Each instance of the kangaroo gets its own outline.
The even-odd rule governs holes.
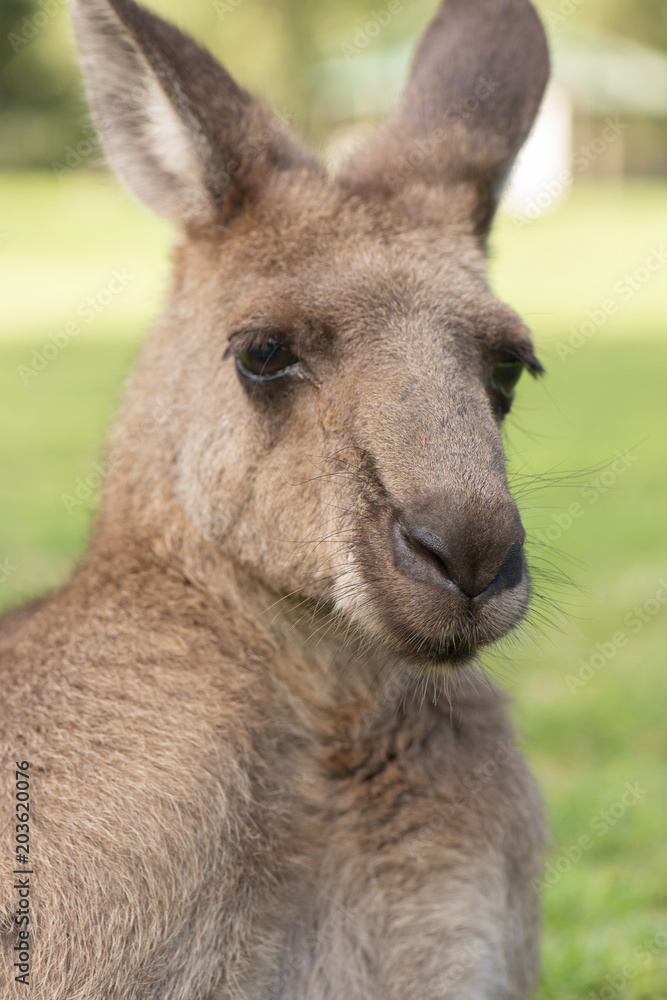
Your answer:
[[[50,1000],[520,1000],[532,994],[537,976],[539,909],[536,888],[545,831],[539,795],[516,746],[502,697],[475,664],[476,650],[512,631],[524,615],[531,595],[521,519],[507,488],[501,428],[521,372],[541,372],[527,328],[512,310],[492,296],[486,280],[487,236],[505,180],[537,113],[549,72],[544,30],[528,0],[446,0],[425,33],[399,105],[334,176],[269,109],[249,95],[193,40],[130,0],[75,0],[73,14],[91,106],[111,164],[135,194],[178,228],[167,307],[143,348],[109,445],[109,470],[87,555],[67,586],[4,617],[0,634],[2,693],[2,833],[4,873],[0,909],[5,996]]]

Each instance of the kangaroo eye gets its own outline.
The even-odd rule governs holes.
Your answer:
[[[265,381],[281,377],[294,371],[299,364],[298,359],[287,346],[269,337],[264,343],[252,348],[243,348],[239,350],[236,356],[237,369],[242,376],[253,381]]]
[[[523,362],[514,361],[510,362],[503,362],[496,364],[492,372],[491,381],[491,388],[500,394],[505,400],[510,401],[513,399],[515,388],[518,382],[524,367]]]

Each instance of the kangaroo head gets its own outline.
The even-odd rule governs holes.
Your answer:
[[[179,231],[169,305],[144,349],[115,435],[102,519],[110,531],[142,533],[170,557],[235,566],[277,592],[317,598],[387,646],[422,662],[453,662],[512,629],[526,609],[529,593],[521,520],[506,485],[501,429],[520,371],[540,372],[526,327],[487,287],[485,242],[503,184],[536,115],[549,72],[544,33],[529,0],[447,0],[422,39],[405,93],[396,110],[334,179],[276,116],[237,85],[215,60],[186,36],[129,0],[75,0],[75,22],[92,106],[110,161],[121,177],[152,210],[173,220]]]

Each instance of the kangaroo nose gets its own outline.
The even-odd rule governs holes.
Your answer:
[[[394,526],[394,552],[396,565],[400,572],[411,578],[443,587],[471,598],[484,597],[519,584],[523,574],[522,551],[525,535],[514,503],[490,523],[485,519],[476,524],[467,524],[459,517],[447,517],[447,526],[436,531],[423,525],[424,517],[419,518],[420,524],[414,525],[405,517],[396,520]]]

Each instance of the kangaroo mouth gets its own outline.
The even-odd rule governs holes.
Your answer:
[[[437,593],[428,593],[428,584],[413,588],[423,593],[407,595],[402,581],[385,580],[379,588],[376,582],[369,586],[370,593],[366,603],[367,607],[375,604],[372,631],[381,637],[388,646],[414,663],[433,666],[462,667],[471,662],[481,649],[501,639],[517,626],[525,614],[529,601],[529,586],[526,573],[514,594],[492,595],[478,607],[462,607],[463,602]]]
[[[422,655],[431,662],[459,666],[467,663],[477,655],[478,645],[465,639],[447,639],[443,641],[432,640],[427,643]]]
[[[459,584],[445,548],[430,535],[413,533],[411,539],[402,524],[397,527],[396,517],[390,515],[385,521],[384,529],[370,533],[366,530],[356,549],[357,568],[363,581],[361,596],[353,615],[361,626],[382,639],[387,646],[417,665],[459,668],[471,662],[481,648],[501,639],[517,626],[525,614],[530,600],[530,583],[521,542],[512,542],[494,562],[498,569],[494,577],[492,570],[472,588]],[[424,553],[424,541],[430,550]]]
[[[425,639],[418,643],[412,653],[408,652],[409,658],[421,664],[454,668],[464,667],[475,658],[482,643],[472,641],[462,637],[439,639]]]

